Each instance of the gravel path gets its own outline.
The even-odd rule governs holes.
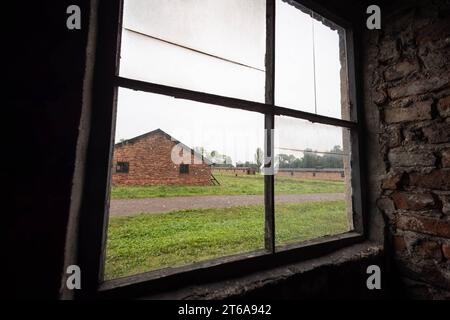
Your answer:
[[[110,216],[123,216],[136,215],[142,213],[157,213],[174,211],[187,209],[210,208],[223,208],[235,206],[252,205],[261,205],[265,202],[263,195],[221,195],[217,196],[192,196],[176,197],[156,198],[111,200],[110,207]],[[315,194],[302,194],[276,195],[275,200],[280,203],[296,203],[341,200],[344,200],[344,193],[317,193]]]

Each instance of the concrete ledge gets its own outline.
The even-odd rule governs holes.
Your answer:
[[[374,295],[380,297],[389,295],[386,290],[376,290],[383,292],[372,293],[366,287],[366,269],[369,264],[378,264],[384,270],[383,250],[381,245],[373,242],[366,242],[342,249],[318,258],[250,274],[246,276],[218,282],[186,287],[178,290],[156,295],[142,297],[142,299],[167,299],[208,300],[265,298],[282,299],[286,296],[291,299],[302,298],[323,298],[368,297],[373,298]]]

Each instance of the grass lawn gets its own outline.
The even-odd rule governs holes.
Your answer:
[[[256,250],[264,248],[264,215],[263,206],[242,206],[229,208],[185,210],[161,214],[145,214],[129,217],[111,217],[108,234],[107,253],[105,268],[105,278],[110,279],[166,267],[178,266],[213,258]],[[348,228],[345,201],[331,201],[294,204],[280,204],[276,206],[277,243],[282,244],[314,238],[321,236],[346,232]],[[325,187],[319,183],[316,187],[320,190]]]
[[[121,199],[144,198],[181,196],[204,195],[250,195],[263,194],[264,184],[264,177],[261,175],[248,175],[236,176],[229,174],[214,174],[221,186],[201,186],[169,185],[147,186],[135,186],[113,187],[111,194],[112,199]],[[340,181],[302,180],[296,178],[276,176],[275,181],[276,194],[333,193],[337,193],[344,192],[344,183]]]

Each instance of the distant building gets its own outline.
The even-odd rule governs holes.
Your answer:
[[[121,141],[115,145],[113,157],[112,180],[112,185],[205,185],[212,184],[212,180],[210,165],[209,161],[201,155],[172,137],[160,129],[158,129],[128,140]],[[172,160],[173,156],[177,159],[184,158],[181,162]]]
[[[323,180],[344,181],[345,176],[344,169],[334,168],[325,168],[321,169],[315,168],[278,168],[275,176],[282,176],[293,177],[301,179]],[[249,167],[212,167],[212,172],[217,173],[239,175],[252,175],[256,174],[256,169]]]
[[[331,180],[338,181],[344,181],[345,175],[344,169],[332,168],[317,169],[313,168],[279,168],[276,175],[281,176],[287,176],[299,178],[304,179]]]
[[[247,167],[217,167],[213,166],[212,169],[213,173],[221,173],[239,175],[255,175],[257,170],[255,169],[257,168]]]

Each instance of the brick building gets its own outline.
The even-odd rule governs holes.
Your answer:
[[[324,168],[325,169],[307,168],[279,168],[276,176],[286,176],[298,178],[302,179],[325,180],[340,181],[344,181],[345,176],[344,169]]]
[[[345,177],[345,170],[337,168],[325,168],[321,169],[317,168],[278,168],[276,175],[281,176],[293,177],[301,179],[326,180],[339,181],[344,181]],[[252,175],[256,174],[256,169],[247,167],[213,167],[211,172],[216,173],[238,175]]]
[[[116,144],[114,149],[112,175],[112,185],[206,185],[211,183],[211,172],[208,160],[190,148],[175,139],[160,129],[158,129]],[[176,159],[174,162],[172,158]]]
[[[212,169],[213,173],[227,174],[238,175],[255,175],[257,170],[255,168],[247,167],[213,167]]]

